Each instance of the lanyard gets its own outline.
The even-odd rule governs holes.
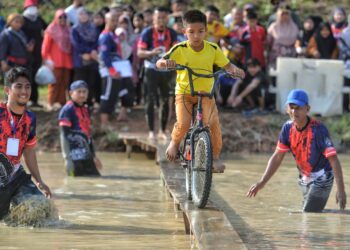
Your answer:
[[[15,121],[15,120],[9,108],[8,107],[8,111],[10,118],[10,122],[12,135],[14,136],[16,135],[17,127],[20,123],[23,117],[23,115],[22,115],[17,124],[16,126]]]

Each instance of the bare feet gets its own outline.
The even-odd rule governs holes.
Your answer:
[[[166,158],[170,161],[175,161],[178,151],[179,144],[178,146],[172,139],[168,146],[166,152]]]
[[[167,140],[168,139],[166,134],[162,131],[159,131],[157,137],[159,138],[157,139],[163,140]]]
[[[223,173],[225,169],[225,165],[218,159],[214,159],[213,162],[213,173]]]
[[[119,114],[117,118],[117,121],[120,122],[126,122],[128,121],[127,110],[125,107],[122,107],[120,110]]]

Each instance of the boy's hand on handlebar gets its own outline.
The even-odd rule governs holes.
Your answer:
[[[159,68],[168,69],[174,69],[176,66],[176,61],[173,60],[161,59],[162,60],[157,62],[159,62],[157,66],[159,66]]]
[[[166,68],[170,68],[171,69],[176,67],[176,61],[174,60],[165,60],[166,66]]]

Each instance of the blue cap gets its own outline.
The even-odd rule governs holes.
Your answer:
[[[308,95],[307,94],[304,90],[300,89],[294,89],[290,91],[287,98],[286,104],[294,104],[299,106],[302,107],[308,104],[309,103],[308,99]]]
[[[71,91],[74,90],[81,88],[85,88],[88,89],[88,86],[86,82],[82,80],[79,80],[72,82],[70,86],[70,89]]]

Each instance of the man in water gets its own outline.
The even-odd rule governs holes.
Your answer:
[[[291,119],[284,124],[281,130],[278,143],[275,151],[269,160],[265,172],[262,177],[256,184],[252,185],[247,194],[248,197],[254,197],[265,185],[277,170],[281,164],[286,152],[291,151],[297,164],[299,172],[299,184],[302,190],[304,199],[303,204],[303,212],[320,212],[324,209],[330,194],[333,182],[335,176],[337,187],[336,200],[341,210],[345,209],[346,203],[346,196],[341,165],[338,159],[335,148],[330,138],[327,128],[321,123],[309,117],[308,113],[310,109],[307,93],[303,90],[299,89],[294,89],[289,93],[286,104],[288,113]]]
[[[5,85],[4,89],[7,96],[7,103],[0,104],[0,191],[0,219],[6,216],[9,211],[10,205],[18,205],[34,195],[51,197],[51,192],[49,188],[43,181],[41,177],[37,162],[35,147],[37,142],[36,135],[36,119],[35,114],[25,109],[31,95],[31,86],[29,73],[24,67],[14,67],[7,72],[5,79]],[[23,154],[26,165],[31,175],[27,174],[20,162],[22,154]],[[34,182],[30,179],[33,178]]]

